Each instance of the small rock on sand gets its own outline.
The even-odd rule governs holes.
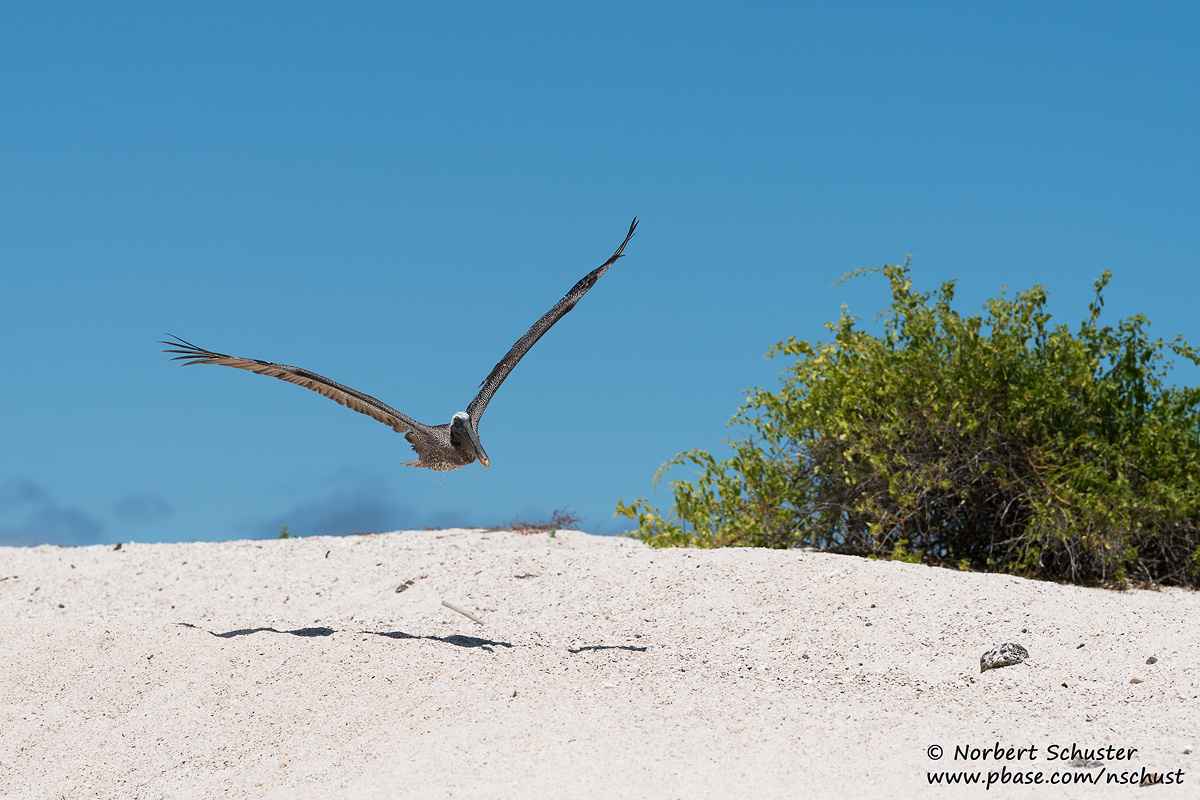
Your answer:
[[[981,672],[1001,667],[1022,663],[1028,660],[1030,654],[1023,646],[1012,643],[1005,643],[991,649],[981,656]]]

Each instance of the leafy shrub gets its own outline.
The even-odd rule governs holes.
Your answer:
[[[981,315],[962,316],[951,307],[956,284],[945,282],[936,294],[913,292],[908,263],[847,274],[883,273],[893,293],[880,337],[863,331],[844,307],[839,322],[827,324],[834,341],[812,344],[792,338],[773,347],[767,357],[794,356],[776,393],[755,388],[730,422],[749,430],[747,438],[731,442],[733,457],[720,462],[705,450],[690,450],[662,465],[654,484],[672,467],[689,463],[701,468],[696,481],[673,480],[674,510],[667,517],[643,498],[616,511],[638,522],[633,535],[656,546],[801,546],[1073,581],[1158,581],[1200,585],[1200,389],[1167,386],[1164,348],[1200,365],[1200,353],[1177,337],[1171,343],[1148,339],[1148,319],[1137,314],[1111,327],[1098,324],[1110,271],[1098,278],[1088,317],[1074,334],[1064,325],[1051,326],[1043,287],[988,300]]]

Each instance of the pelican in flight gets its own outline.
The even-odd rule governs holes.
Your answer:
[[[419,458],[404,465],[443,471],[456,470],[478,460],[485,468],[491,463],[481,444],[478,429],[480,419],[492,397],[515,367],[541,337],[570,310],[623,254],[623,250],[633,236],[638,223],[635,217],[624,241],[607,261],[581,279],[515,343],[484,380],[478,393],[464,411],[456,412],[449,423],[432,426],[418,422],[390,407],[377,399],[302,368],[213,352],[192,344],[172,334],[168,334],[174,341],[162,341],[171,348],[163,351],[172,354],[185,365],[213,364],[241,369],[283,380],[319,393],[350,409],[367,415],[404,434]]]

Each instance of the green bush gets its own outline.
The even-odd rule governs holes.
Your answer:
[[[777,392],[754,389],[730,422],[750,431],[746,438],[732,442],[733,457],[720,462],[705,450],[686,451],[662,466],[654,483],[671,467],[691,463],[701,468],[696,482],[673,480],[674,510],[666,517],[644,499],[618,504],[617,513],[637,521],[634,536],[657,546],[800,546],[1071,581],[1149,581],[1200,585],[1200,389],[1167,386],[1163,348],[1200,365],[1200,354],[1178,337],[1170,343],[1147,338],[1148,319],[1136,314],[1113,327],[1098,325],[1109,271],[1098,278],[1088,317],[1074,334],[1064,325],[1051,326],[1043,286],[986,301],[983,315],[962,316],[951,307],[956,284],[945,282],[936,294],[913,292],[908,263],[848,274],[881,273],[890,281],[892,299],[880,337],[864,332],[844,307],[829,344],[789,340],[773,347],[767,357],[794,356]]]

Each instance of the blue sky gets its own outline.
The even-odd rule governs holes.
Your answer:
[[[680,450],[718,446],[747,387],[773,385],[784,365],[761,356],[787,335],[819,340],[844,303],[868,320],[887,303],[882,278],[830,287],[846,271],[915,257],[913,276],[923,289],[957,277],[959,308],[969,313],[1004,286],[1047,285],[1057,321],[1078,323],[1101,270],[1112,269],[1105,318],[1146,313],[1156,335],[1200,342],[1195,276],[1200,243],[1200,60],[1194,42],[1200,7],[1187,3],[1057,3],[501,4],[317,3],[184,4],[122,3],[9,5],[0,14],[0,321],[5,389],[0,395],[0,544],[249,539],[288,529],[306,535],[543,518],[567,505],[601,533],[624,530],[613,505],[651,494],[654,470]],[[447,423],[509,346],[581,276],[611,254],[635,214],[643,223],[623,258],[520,364],[489,406],[480,431],[493,465],[440,474],[398,466],[413,455],[390,429],[294,386],[229,369],[172,365],[157,343],[167,331],[222,352],[298,364],[376,396],[424,423]],[[1197,371],[1178,369],[1177,380],[1195,384]]]

